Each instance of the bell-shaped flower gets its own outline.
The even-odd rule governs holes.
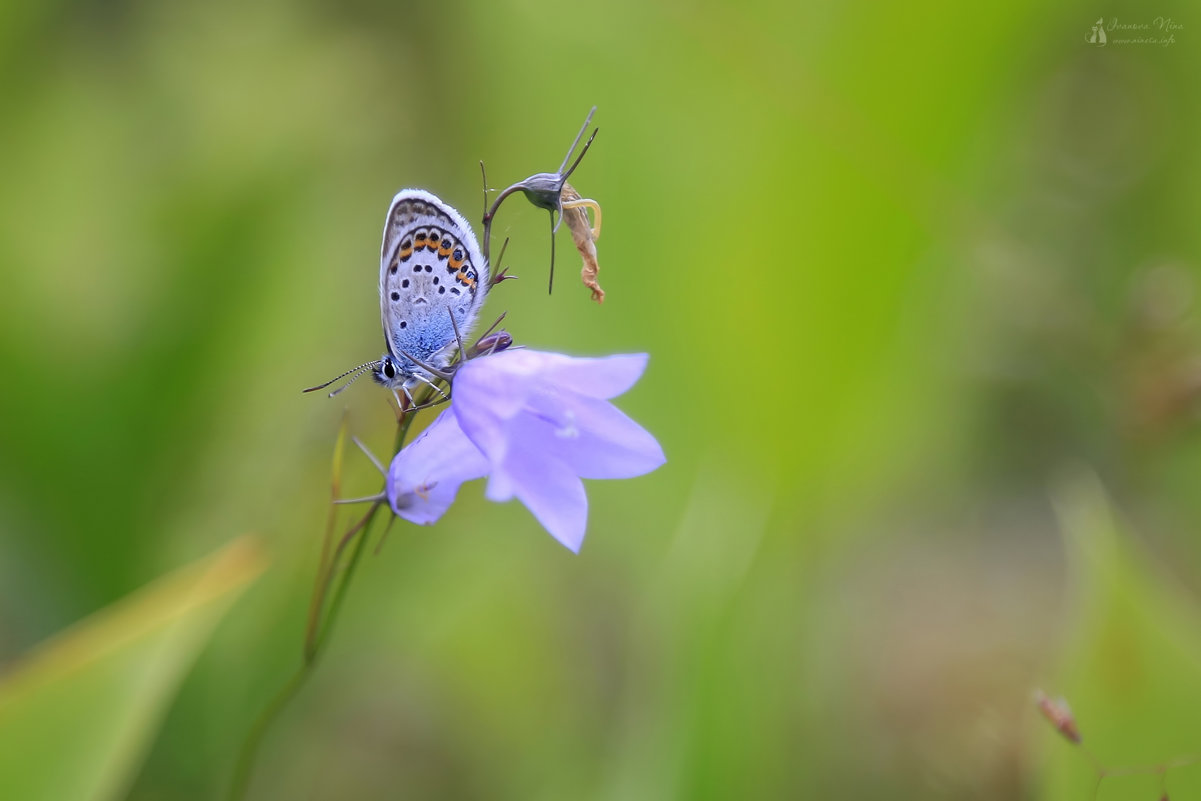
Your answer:
[[[570,549],[578,552],[584,537],[587,515],[587,500],[581,479],[631,478],[651,471],[665,463],[664,453],[653,436],[608,401],[629,389],[643,373],[647,360],[646,354],[619,355],[600,358],[580,358],[522,349],[466,361],[455,375],[452,409],[463,432],[487,459],[490,468],[486,497],[497,502],[518,498],[553,536]]]
[[[453,402],[418,439],[399,452],[389,471],[387,495],[396,513],[417,523],[433,523],[449,506],[462,482],[488,475],[487,498],[496,501],[519,499],[554,537],[574,552],[579,550],[586,530],[587,499],[581,479],[628,478],[651,472],[666,461],[656,439],[608,401],[629,389],[643,373],[647,360],[645,353],[585,359],[529,350],[510,350],[469,360],[455,372]]]

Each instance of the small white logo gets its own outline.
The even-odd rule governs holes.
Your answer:
[[[1158,16],[1149,22],[1137,21],[1133,22],[1115,17],[1107,20],[1103,17],[1098,19],[1090,28],[1085,40],[1089,44],[1099,47],[1110,45],[1152,45],[1165,47],[1176,43],[1176,33],[1184,30],[1184,25],[1169,17]]]

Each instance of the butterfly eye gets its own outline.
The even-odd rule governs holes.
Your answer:
[[[396,373],[394,366],[390,360],[384,360],[382,371],[385,377],[391,379],[395,377]]]

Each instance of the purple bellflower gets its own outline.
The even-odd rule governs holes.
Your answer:
[[[580,549],[586,529],[587,500],[581,479],[628,478],[651,472],[666,461],[656,439],[608,401],[632,387],[646,368],[647,354],[618,355],[599,358],[581,358],[523,349],[512,350],[468,360],[455,372],[453,403],[422,434],[395,457],[387,476],[387,496],[395,513],[414,523],[432,524],[448,509],[463,482],[488,475],[487,497],[494,501],[520,500],[553,537],[574,552]]]
[[[451,410],[447,409],[418,437],[399,452],[390,465],[386,479],[386,495],[393,510],[398,516],[417,524],[432,525],[449,509],[462,482],[486,476],[490,467],[483,455],[462,432]]]

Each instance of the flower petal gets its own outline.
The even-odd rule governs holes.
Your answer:
[[[552,451],[579,477],[593,479],[618,479],[635,477],[652,471],[665,464],[665,456],[659,444],[652,435],[608,401],[576,396],[541,396],[531,399],[530,410],[532,415],[548,421],[554,439],[540,443],[540,447]]]
[[[553,537],[573,552],[578,552],[584,539],[587,517],[587,499],[582,482],[564,465],[535,451],[522,449],[510,450],[509,458],[493,472],[486,495],[491,500],[507,499],[507,492],[497,492],[495,488],[502,487],[517,497]]]
[[[498,414],[507,417],[516,412],[527,395],[549,386],[561,391],[570,391],[591,397],[608,399],[624,393],[642,376],[648,360],[647,354],[622,354],[596,358],[579,358],[553,353],[524,349],[517,349],[471,359],[460,368],[455,378],[456,392],[465,383],[469,392],[474,389],[490,393]]]
[[[544,362],[541,378],[557,387],[593,398],[609,399],[625,393],[637,382],[645,370],[649,356],[644,353],[631,354],[620,354],[597,358],[583,358],[563,357],[559,360]]]
[[[425,525],[433,524],[448,510],[462,482],[486,476],[490,463],[461,430],[454,414],[445,409],[419,437],[400,451],[391,463],[386,480],[386,492],[394,512],[409,521]]]
[[[528,394],[541,386],[537,376],[542,369],[544,355],[558,356],[525,350],[509,350],[502,352],[470,359],[459,367],[454,377],[453,392],[460,403],[452,403],[452,407],[473,415],[485,410],[499,418],[508,418],[519,412],[524,406]]]
[[[555,538],[575,552],[581,546],[586,529],[587,501],[581,478],[628,478],[654,470],[666,461],[656,439],[606,400],[629,389],[640,377],[648,360],[644,353],[589,359],[528,350],[512,350],[472,359],[460,367],[455,377],[452,409],[462,434],[472,442],[491,467],[486,497],[497,502],[517,497]]]

